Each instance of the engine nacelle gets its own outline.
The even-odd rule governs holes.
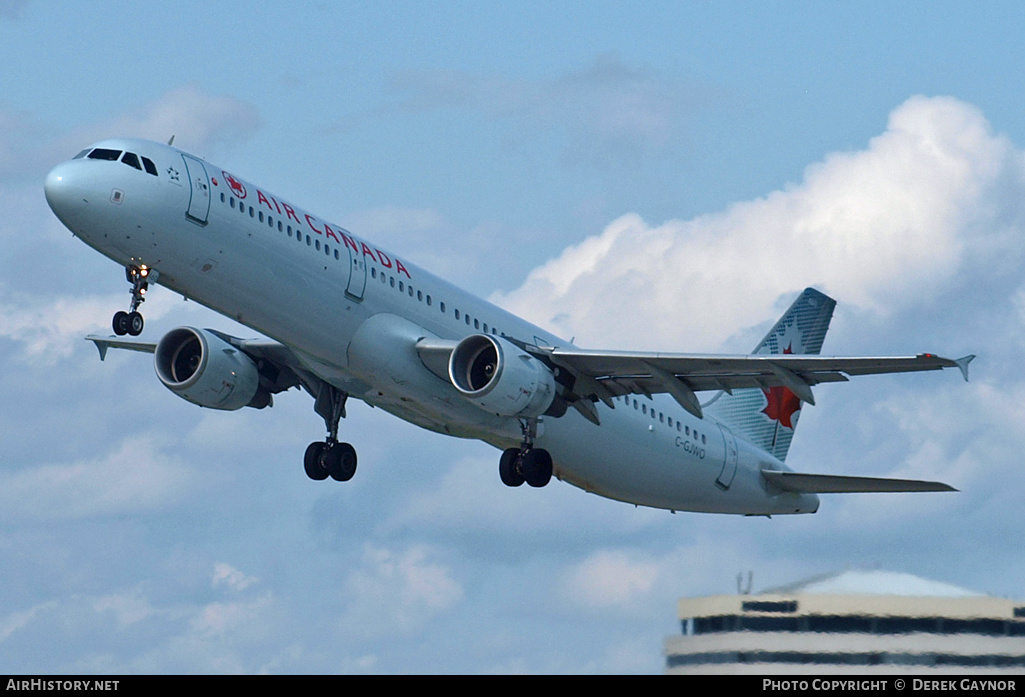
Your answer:
[[[556,398],[556,382],[553,373],[544,363],[502,338],[481,334],[469,336],[461,340],[452,352],[449,362],[449,378],[458,391],[477,406],[489,412],[506,416],[537,417],[548,411]]]
[[[258,367],[247,355],[208,330],[180,327],[167,333],[158,343],[154,355],[155,370],[160,381],[179,397],[203,407],[225,410],[236,410],[247,405],[261,408],[269,403],[269,394],[260,387]]]

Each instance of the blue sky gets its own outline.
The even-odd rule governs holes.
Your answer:
[[[660,673],[662,638],[676,630],[676,597],[734,591],[737,573],[753,571],[756,590],[849,566],[879,566],[1020,599],[1021,482],[1025,239],[1025,98],[1014,82],[1024,62],[1019,4],[743,2],[349,3],[65,3],[0,1],[0,199],[6,211],[0,241],[0,566],[0,672],[289,673]],[[139,355],[112,356],[103,364],[81,336],[103,329],[128,299],[122,271],[69,236],[44,205],[41,182],[48,169],[100,137],[126,135],[168,140],[183,147],[587,346],[746,352],[802,287],[814,284],[840,302],[823,352],[836,354],[979,353],[968,386],[951,374],[870,378],[817,389],[817,407],[805,409],[788,463],[807,471],[942,479],[963,490],[955,495],[826,498],[818,515],[767,520],[665,513],[608,502],[557,482],[543,490],[508,490],[497,481],[497,452],[481,444],[441,438],[356,403],[341,431],[360,451],[360,473],[347,485],[314,484],[301,472],[301,452],[323,429],[307,395],[282,395],[272,410],[212,414],[172,397]],[[251,337],[252,332],[157,288],[146,301],[147,336],[192,322]]]

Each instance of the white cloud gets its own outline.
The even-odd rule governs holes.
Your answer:
[[[362,567],[354,571],[346,581],[344,593],[354,601],[347,614],[347,625],[354,634],[375,637],[393,633],[406,634],[420,630],[424,623],[455,605],[463,596],[463,588],[453,577],[449,567],[433,559],[436,555],[429,547],[418,545],[399,552],[373,545],[367,545],[364,551]]]
[[[21,344],[20,359],[41,366],[52,365],[71,356],[73,351],[82,345],[85,336],[89,334],[109,335],[111,318],[115,310],[128,308],[130,286],[126,283],[124,293],[116,295],[30,296],[15,293],[6,296],[0,304],[0,335]],[[179,296],[161,288],[151,290],[146,303],[141,309],[149,322],[161,319],[173,311],[178,319],[197,313],[199,306],[194,304],[184,308]],[[113,267],[109,267],[112,272],[124,276]]]
[[[27,610],[14,612],[0,619],[0,643],[2,643],[21,630],[31,625],[38,615],[52,611],[57,608],[59,602],[52,600],[35,605]]]
[[[226,635],[236,638],[241,638],[252,632],[255,627],[265,628],[269,614],[273,614],[274,604],[271,594],[263,594],[258,596],[230,602],[217,601],[209,603],[200,608],[192,618],[190,624],[192,631],[200,637]]]
[[[601,550],[594,553],[568,571],[562,582],[562,594],[565,601],[586,607],[601,609],[612,607],[623,607],[636,603],[639,597],[643,597],[651,591],[658,581],[660,569],[658,564],[638,558],[620,551]]]
[[[112,613],[116,618],[119,627],[123,629],[128,626],[144,620],[161,612],[151,604],[141,588],[137,587],[129,591],[123,591],[104,595],[93,600],[92,605],[94,610],[98,613]]]
[[[212,581],[213,588],[226,588],[235,592],[240,592],[258,582],[258,579],[246,575],[229,564],[222,562],[217,562],[215,566]]]
[[[95,134],[95,138],[116,136],[141,137],[165,142],[174,134],[176,146],[200,153],[224,142],[235,143],[246,140],[259,128],[260,120],[256,107],[229,96],[208,94],[196,84],[191,83],[171,90],[131,114],[120,116],[107,123],[89,127],[89,131]]]
[[[210,94],[196,84],[190,83],[170,90],[161,96],[138,107],[135,111],[83,126],[61,138],[44,138],[50,131],[39,116],[24,111],[0,110],[0,178],[36,181],[50,167],[69,158],[92,142],[109,137],[141,137],[165,143],[174,134],[176,145],[201,155],[228,145],[245,141],[255,133],[261,124],[259,114],[254,106],[230,96]]]
[[[775,316],[782,298],[789,299],[807,285],[814,285],[856,309],[883,315],[925,303],[967,271],[980,271],[995,262],[1005,271],[1020,263],[1023,247],[1020,235],[1007,234],[1023,225],[1017,202],[1025,193],[1021,154],[1003,137],[995,136],[979,110],[956,99],[915,97],[893,111],[886,132],[872,140],[864,151],[834,154],[806,170],[803,182],[754,201],[739,203],[722,212],[685,221],[673,220],[653,227],[634,214],[621,216],[604,230],[532,272],[518,290],[494,296],[496,303],[567,336],[579,336],[585,345],[637,345],[664,350],[714,350],[734,332]]]
[[[67,520],[146,513],[165,510],[192,490],[195,484],[193,471],[175,456],[163,455],[159,442],[144,435],[126,437],[116,449],[101,457],[86,462],[50,464],[0,471],[0,519],[10,522]]]

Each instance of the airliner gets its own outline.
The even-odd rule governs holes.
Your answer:
[[[152,353],[157,379],[173,393],[201,407],[222,410],[270,407],[276,394],[295,387],[308,393],[326,428],[326,439],[309,444],[302,458],[309,479],[349,481],[358,466],[355,447],[338,439],[350,396],[432,432],[482,441],[502,450],[497,470],[504,485],[543,487],[554,477],[602,497],[658,509],[766,516],[816,512],[823,493],[955,491],[941,482],[794,472],[784,463],[803,405],[814,404],[812,386],[863,375],[959,368],[966,381],[971,355],[953,361],[930,353],[892,357],[824,357],[819,354],[836,302],[814,288],[803,291],[750,355],[713,355],[582,349],[424,270],[410,260],[172,145],[131,138],[102,140],[52,169],[45,179],[45,196],[52,211],[74,236],[124,268],[132,301],[112,317],[113,335],[89,335],[103,360],[111,348]],[[156,342],[143,341],[141,306],[152,283],[170,289],[252,329],[258,338],[241,338],[213,329],[184,326],[172,329]]]

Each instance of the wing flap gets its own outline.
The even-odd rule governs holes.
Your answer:
[[[917,492],[941,492],[958,491],[945,483],[929,481],[802,473],[771,470],[762,470],[763,477],[769,482],[780,489],[788,492],[821,494],[830,493],[894,493]]]

